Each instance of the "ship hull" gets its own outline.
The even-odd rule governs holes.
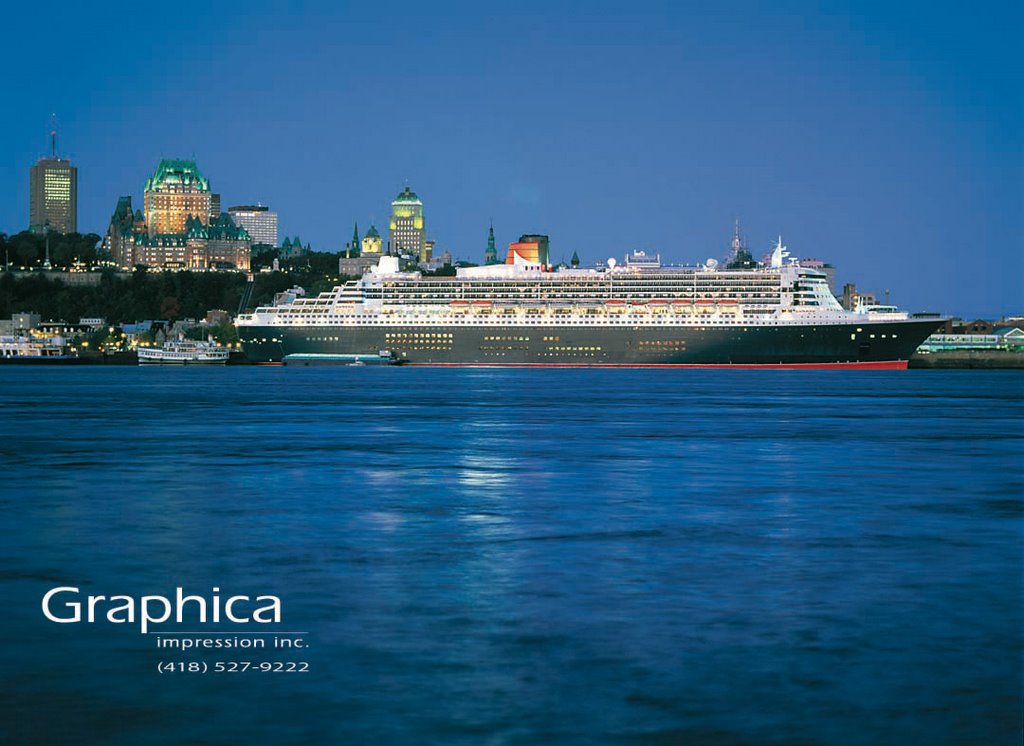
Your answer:
[[[889,369],[904,368],[917,346],[939,326],[934,320],[899,320],[805,325],[609,325],[601,326],[578,324],[539,326],[460,323],[451,325],[363,324],[324,326],[239,326],[239,336],[250,360],[257,363],[279,362],[288,354],[374,354],[384,349],[397,359],[411,365],[523,367],[681,367],[848,368]]]

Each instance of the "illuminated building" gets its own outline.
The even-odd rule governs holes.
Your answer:
[[[144,192],[144,212],[149,236],[179,234],[185,230],[186,221],[191,216],[207,225],[220,214],[220,196],[211,193],[208,180],[200,173],[194,161],[162,159],[152,177],[147,180]]]
[[[248,271],[250,267],[251,245],[251,238],[244,226],[236,225],[229,213],[222,213],[207,226],[195,217],[188,219],[185,233],[189,250],[188,267],[192,269],[235,269]]]
[[[505,264],[523,264],[549,266],[549,237],[541,234],[523,234],[517,242],[510,243]]]
[[[146,181],[144,199],[146,213],[133,209],[131,196],[119,197],[103,245],[117,266],[128,269],[141,265],[154,268],[188,270],[225,269],[250,270],[251,236],[243,224],[237,224],[229,213],[219,213],[219,196],[210,193],[208,181],[198,172],[193,161],[162,160],[154,175]],[[260,217],[265,215],[266,208],[250,210]],[[276,234],[276,214],[270,212],[274,229]],[[239,211],[246,212],[250,208],[240,207]]]
[[[51,155],[40,159],[30,169],[29,227],[37,231],[47,228],[67,234],[77,232],[77,169],[71,165],[69,160],[58,158],[56,151],[56,131],[51,132]]]
[[[147,232],[144,218],[141,211],[137,210],[133,212],[131,196],[122,196],[118,200],[115,210],[111,218],[107,233],[103,243],[103,248],[117,265],[124,268],[131,268],[140,262],[136,261],[135,256],[136,237],[145,236]]]
[[[422,260],[426,247],[426,236],[423,212],[423,204],[417,195],[407,186],[392,203],[392,214],[390,220],[390,236],[389,253],[396,255],[410,254]]]
[[[363,238],[361,244],[361,252],[363,256],[371,255],[375,255],[379,256],[382,252],[383,248],[383,241],[375,226],[371,225],[369,229]]]
[[[278,239],[278,214],[261,205],[230,206],[227,211],[236,225],[242,226],[249,235],[254,245],[261,245],[276,247]]]

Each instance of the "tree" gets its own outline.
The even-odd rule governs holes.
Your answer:
[[[42,260],[45,252],[43,237],[24,230],[12,237],[9,241],[12,256],[20,266],[31,266]]]
[[[177,319],[181,312],[179,301],[176,297],[168,295],[163,298],[160,305],[160,316],[162,319],[173,320]]]

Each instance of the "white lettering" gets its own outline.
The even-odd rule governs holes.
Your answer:
[[[171,614],[171,603],[167,598],[159,596],[143,596],[140,600],[141,611],[140,615],[141,623],[141,632],[145,635],[147,632],[148,623],[162,623],[168,620]],[[151,616],[149,608],[151,602],[157,603],[163,607],[163,612],[161,616]]]
[[[50,602],[53,596],[59,593],[70,592],[75,594],[79,593],[79,588],[75,587],[60,587],[49,590],[42,599],[42,610],[44,614],[49,620],[59,623],[72,623],[81,621],[81,603],[75,601],[65,602],[65,606],[73,611],[73,616],[70,618],[63,618],[55,616],[50,609]]]

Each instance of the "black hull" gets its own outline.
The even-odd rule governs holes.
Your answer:
[[[935,320],[910,320],[902,321],[813,325],[741,326],[590,326],[576,325],[536,327],[459,324],[443,326],[381,325],[299,327],[241,326],[238,333],[249,359],[256,363],[278,363],[288,354],[303,353],[338,354],[375,354],[384,349],[407,364],[439,365],[660,367],[665,366],[808,366],[881,367],[903,368],[917,347],[940,326]]]
[[[9,365],[26,365],[37,366],[60,365],[75,365],[82,364],[86,362],[84,358],[72,356],[42,356],[34,357],[0,356],[0,364]]]

